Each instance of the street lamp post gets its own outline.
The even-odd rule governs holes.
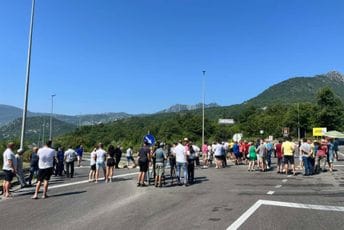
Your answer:
[[[50,130],[49,139],[51,142],[52,138],[52,126],[53,120],[52,122],[53,114],[53,107],[54,103],[53,105],[53,100],[56,95],[57,94],[53,94],[52,96],[51,94],[51,107],[50,122]]]
[[[203,147],[203,146],[205,142],[205,136],[204,138],[205,134],[205,75],[206,71],[204,69],[203,72],[203,76],[202,93],[203,100],[202,107],[202,149]]]
[[[30,74],[31,56],[32,38],[33,28],[34,16],[35,0],[32,0],[31,18],[30,22],[29,39],[28,54],[27,58],[26,77],[25,91],[24,102],[24,106],[22,120],[21,137],[20,144],[20,148],[23,149],[24,147],[24,139],[26,126],[27,112],[28,102],[29,86]]]

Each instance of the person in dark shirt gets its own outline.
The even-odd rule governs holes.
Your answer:
[[[118,169],[119,167],[119,163],[121,159],[122,155],[122,151],[119,145],[118,145],[115,150],[115,168]]]
[[[28,181],[29,185],[30,186],[31,186],[33,177],[34,175],[38,176],[37,175],[39,169],[38,164],[39,158],[37,154],[38,150],[38,147],[34,147],[31,154],[30,155],[29,159],[30,161],[30,173]]]
[[[138,181],[137,186],[146,186],[144,182],[146,172],[148,171],[149,161],[150,152],[151,152],[149,147],[148,144],[149,143],[144,142],[144,144],[142,148],[140,149],[138,157],[138,161],[140,169],[140,172],[138,176]]]
[[[116,163],[114,158],[115,156],[115,149],[113,145],[110,145],[108,149],[107,155],[106,168],[106,174],[105,181],[106,183],[111,182],[112,182],[113,173],[113,169]]]
[[[56,165],[55,176],[60,175],[58,176],[62,176],[62,173],[64,169],[64,149],[60,147],[58,150],[57,154],[56,155],[56,163],[57,163]]]

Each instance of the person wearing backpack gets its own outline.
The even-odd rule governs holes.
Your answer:
[[[66,174],[67,178],[73,178],[74,174],[74,162],[76,158],[77,154],[74,149],[70,146],[69,146],[67,151],[65,152],[64,157],[66,164]]]

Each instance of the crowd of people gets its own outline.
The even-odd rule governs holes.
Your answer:
[[[146,187],[152,177],[155,187],[161,187],[167,182],[166,165],[169,165],[169,177],[173,186],[175,179],[178,185],[188,186],[195,183],[195,167],[207,168],[213,165],[218,169],[226,167],[228,160],[232,160],[235,165],[248,165],[249,172],[258,170],[264,172],[272,169],[271,160],[273,156],[277,158],[276,173],[292,173],[296,176],[296,169],[294,160],[297,154],[299,158],[299,167],[304,169],[304,175],[309,176],[326,170],[326,164],[331,172],[334,168],[333,163],[338,157],[338,141],[331,139],[313,140],[305,139],[297,143],[292,142],[290,138],[273,142],[269,140],[243,141],[229,143],[218,141],[209,144],[205,142],[200,148],[191,142],[187,137],[169,146],[159,141],[153,147],[145,141],[138,152],[137,160],[133,156],[133,148],[129,147],[126,151],[127,167],[139,165],[139,172],[137,180],[137,187]],[[24,151],[20,148],[15,155],[15,143],[9,143],[3,154],[3,170],[4,174],[3,189],[3,198],[11,198],[10,189],[12,179],[16,176],[21,187],[31,186],[33,178],[37,177],[35,193],[32,198],[37,199],[40,188],[43,182],[43,193],[42,198],[47,198],[48,183],[52,175],[73,178],[74,174],[74,162],[80,168],[84,151],[82,144],[76,147],[68,146],[66,151],[61,147],[55,150],[51,147],[52,142],[48,141],[44,147],[40,148],[34,147],[30,156],[30,172],[27,183],[24,176],[22,155]],[[118,168],[122,155],[122,147],[109,145],[106,151],[103,144],[99,143],[90,154],[90,163],[89,182],[98,183],[101,170],[106,183],[113,182],[114,168]],[[201,167],[200,159],[204,160]]]

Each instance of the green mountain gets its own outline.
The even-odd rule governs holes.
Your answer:
[[[335,71],[333,71],[326,74],[314,76],[315,77],[297,77],[291,78],[287,80],[274,85],[270,87],[263,92],[257,96],[245,102],[247,104],[263,107],[279,103],[283,104],[308,102],[313,103],[316,101],[316,94],[318,90],[326,86],[328,86],[338,96],[344,101],[344,75]]]
[[[338,96],[344,101],[344,76],[336,72],[330,72],[330,73],[313,77],[306,77],[292,78],[275,85],[269,88],[256,97],[242,104],[227,106],[207,108],[205,111],[205,136],[207,140],[211,141],[219,139],[224,140],[231,139],[232,135],[239,132],[243,133],[245,138],[249,137],[253,140],[259,137],[264,137],[260,134],[260,130],[264,130],[264,135],[272,135],[275,137],[281,137],[283,128],[288,127],[292,136],[297,137],[299,123],[301,137],[307,135],[311,135],[312,128],[322,124],[322,122],[319,118],[324,111],[317,108],[317,95],[320,89],[328,87]],[[72,144],[74,145],[83,143],[90,148],[100,141],[106,145],[111,144],[120,144],[126,146],[132,145],[138,147],[142,142],[142,137],[149,132],[153,134],[160,140],[171,142],[182,138],[187,137],[199,144],[202,133],[202,109],[195,109],[197,110],[165,113],[160,113],[149,115],[132,117],[107,124],[83,127],[71,133],[58,138],[57,140],[61,145]],[[237,122],[233,125],[225,126],[218,124],[218,118],[232,118]],[[342,121],[334,125],[334,129],[343,130],[344,121],[341,118]],[[293,103],[300,102],[299,108]],[[343,107],[339,106],[340,112],[344,111]]]
[[[46,116],[37,116],[33,117],[27,117],[26,138],[25,138],[28,142],[37,143],[39,139],[41,141],[43,137],[43,128],[44,130],[44,136],[45,136],[44,140],[48,140],[49,136],[50,122],[50,117]],[[21,127],[23,119],[19,118],[11,122],[4,126],[0,127],[0,140],[15,140],[20,138]],[[53,131],[52,133],[53,137],[59,136],[73,131],[78,127],[74,125],[54,118],[53,119]]]

